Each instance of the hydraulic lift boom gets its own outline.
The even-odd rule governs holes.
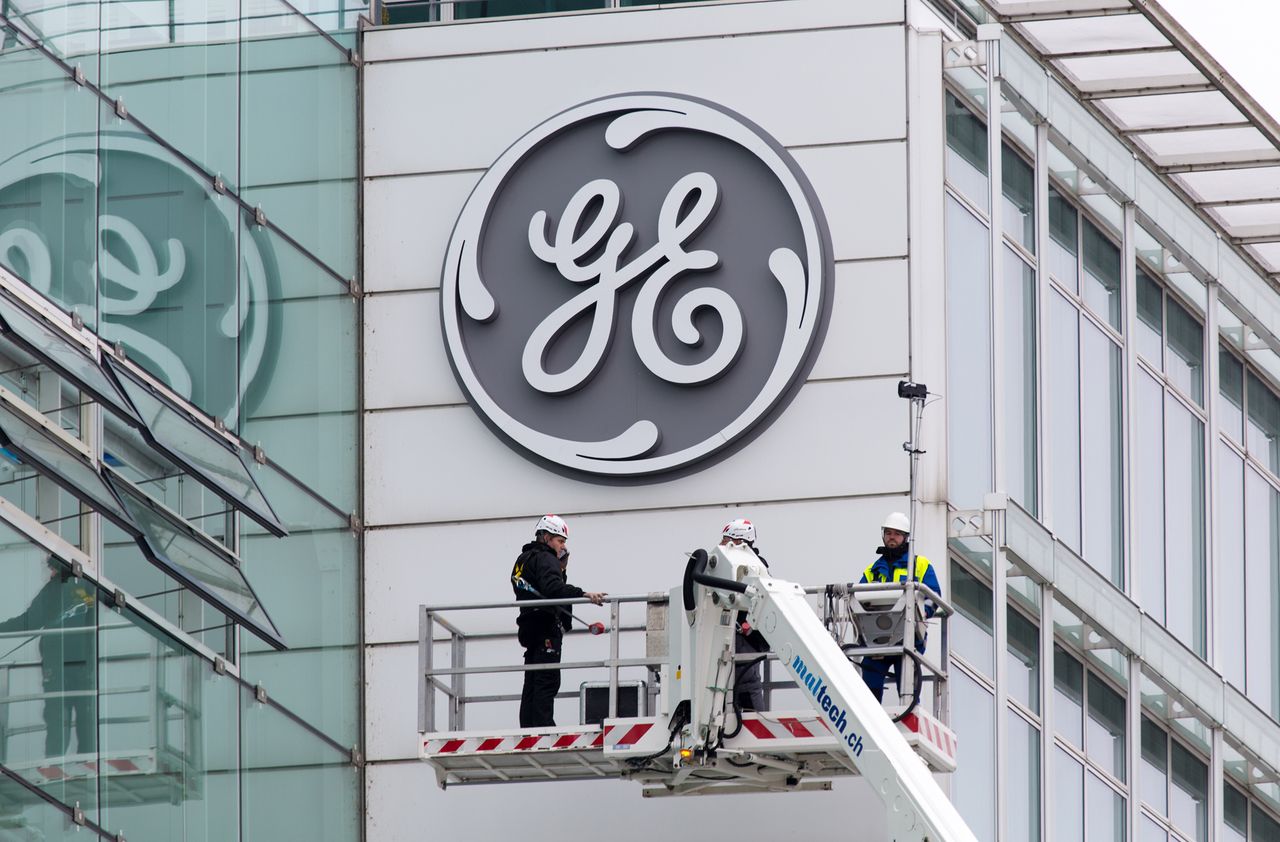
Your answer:
[[[681,595],[689,623],[680,653],[674,652],[678,691],[672,694],[672,706],[688,700],[689,720],[682,733],[689,763],[696,765],[714,757],[723,726],[725,694],[732,686],[734,617],[746,610],[748,622],[762,633],[784,668],[837,739],[849,762],[868,780],[886,808],[890,841],[897,842],[977,842],[975,837],[921,759],[914,752],[814,612],[799,585],[772,578],[753,552],[744,546],[717,546],[709,555],[699,550],[690,561]]]

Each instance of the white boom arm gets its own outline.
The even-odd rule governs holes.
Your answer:
[[[714,638],[716,650],[723,651],[725,615],[746,609],[748,622],[763,634],[783,666],[818,713],[825,717],[851,763],[869,783],[885,804],[891,842],[978,842],[928,769],[905,740],[807,602],[801,586],[772,578],[748,547],[724,546],[713,549],[706,573],[714,578],[739,582],[738,587],[722,590],[704,579],[698,580],[704,589],[694,613],[691,640]],[[693,656],[691,682],[687,686],[692,704],[695,743],[706,734],[707,717],[723,700],[723,672],[718,664],[713,669],[714,678],[702,672],[716,658],[709,653],[687,653]],[[707,590],[717,591],[715,599],[708,599]]]

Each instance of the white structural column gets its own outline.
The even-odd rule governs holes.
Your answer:
[[[1034,167],[1035,189],[1034,195],[1036,228],[1035,310],[1036,314],[1036,361],[1035,396],[1037,411],[1037,453],[1039,458],[1037,507],[1038,520],[1052,531],[1054,527],[1051,475],[1054,468],[1052,461],[1052,449],[1045,444],[1052,440],[1053,420],[1045,410],[1048,405],[1048,390],[1047,381],[1050,367],[1047,361],[1049,346],[1047,330],[1051,289],[1048,265],[1049,235],[1049,206],[1048,202],[1049,182],[1049,125],[1042,121],[1035,125],[1036,146]]]
[[[1003,550],[1007,493],[1005,446],[1005,298],[1003,264],[1002,185],[1002,118],[1003,99],[1000,80],[1000,25],[989,24],[978,27],[978,37],[985,52],[987,80],[987,138],[990,280],[991,438],[993,492],[984,503],[992,526],[993,660],[993,676],[995,683],[995,811],[997,840],[1008,839],[1006,782],[1008,740],[1007,733],[1007,689],[1005,653],[1007,646],[1007,560]]]
[[[1138,783],[1139,761],[1141,746],[1141,660],[1135,655],[1126,653],[1126,663],[1128,667],[1128,690],[1125,701],[1126,724],[1125,745],[1125,778],[1129,788],[1129,796],[1126,800],[1125,820],[1126,824],[1126,839],[1138,841],[1140,826],[1140,800]]]

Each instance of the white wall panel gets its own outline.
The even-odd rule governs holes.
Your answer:
[[[365,407],[371,409],[461,403],[466,400],[454,377],[446,356],[439,315],[439,294],[436,290],[367,296],[364,306],[364,343],[366,374],[364,384]]]
[[[835,260],[906,256],[908,249],[907,147],[905,142],[891,143],[828,147],[793,150],[793,155],[812,183],[825,213],[831,231]]]
[[[808,383],[780,418],[754,441],[721,463],[684,478],[638,487],[600,486],[564,477],[539,467],[495,439],[469,406],[432,409],[392,410],[365,415],[365,518],[370,526],[526,515],[550,510],[593,511],[710,504],[730,499],[764,500],[895,493],[907,490],[907,468],[899,448],[908,427],[906,402],[896,398],[896,379]]]
[[[907,373],[909,367],[908,278],[906,259],[839,264],[836,268],[836,290],[830,322],[822,348],[810,376],[815,379],[846,377],[881,376],[895,372]]]
[[[905,137],[905,81],[900,73],[885,73],[883,67],[902,68],[905,48],[901,27],[748,35],[737,38],[621,45],[533,54],[513,53],[370,65],[365,71],[365,176],[435,172],[488,167],[512,142],[547,118],[578,103],[601,96],[632,91],[675,91],[705,97],[744,114],[787,146],[898,138]],[[416,101],[424,107],[406,107]]]
[[[412,289],[438,288],[446,250],[455,220],[480,175],[478,170],[430,175],[366,179],[364,190],[364,277],[366,290],[370,292]]]
[[[885,811],[867,783],[859,779],[837,781],[833,792],[771,796],[758,794],[656,799],[642,798],[639,784],[622,781],[559,783],[437,788],[432,768],[421,762],[372,764],[366,769],[368,842],[420,842],[427,838],[446,838],[453,842],[491,842],[513,838],[516,823],[525,824],[519,835],[527,839],[596,838],[610,842],[652,842],[656,839],[688,840],[706,839],[762,840],[804,838],[886,839]]]
[[[370,30],[365,37],[365,61],[372,62],[409,59],[427,56],[460,55],[516,49],[544,49],[569,46],[716,36],[748,32],[793,31],[808,28],[862,26],[903,21],[903,0],[861,0],[855,4],[842,0],[805,0],[788,4],[782,14],[774,3],[748,3],[735,6],[706,7],[691,4],[662,10],[631,9],[624,13],[564,15],[500,21],[473,20],[462,26]]]
[[[879,538],[878,527],[887,511],[906,508],[906,496],[777,503],[741,503],[673,510],[639,511],[577,516],[563,511],[571,528],[569,581],[584,587],[619,595],[664,592],[680,584],[688,550],[714,545],[724,522],[735,517],[749,517],[760,531],[758,546],[777,576],[809,585],[855,580],[873,557]],[[418,606],[508,601],[513,598],[508,575],[521,546],[532,537],[534,516],[506,520],[374,529],[366,533],[366,554],[377,561],[365,569],[365,636],[369,644],[417,640]],[[514,612],[493,610],[463,616],[466,631],[505,631],[513,628]],[[579,612],[590,619],[606,619],[603,610],[585,606]],[[448,548],[443,554],[427,548]],[[403,683],[406,675],[390,678]]]
[[[365,753],[370,760],[417,758],[417,724],[418,714],[417,681],[418,647],[415,643],[395,646],[365,647],[366,708],[365,713]]]

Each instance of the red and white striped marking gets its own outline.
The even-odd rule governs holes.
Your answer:
[[[103,758],[98,761],[83,760],[45,763],[18,772],[27,780],[36,785],[41,785],[68,780],[90,778],[98,776],[112,776],[146,774],[153,773],[155,769],[154,757],[118,757],[116,758]]]
[[[526,730],[496,734],[459,733],[438,735],[423,740],[421,754],[423,758],[472,755],[556,751],[577,751],[589,749],[608,749],[624,751],[652,741],[653,735],[661,736],[661,729],[655,730],[656,719],[623,720],[604,726],[588,726],[577,729],[562,729],[541,733],[531,733]]]
[[[778,742],[830,737],[830,727],[826,720],[814,714],[800,713],[761,714],[757,713],[743,713],[743,731],[758,740]]]
[[[948,765],[954,767],[956,762],[957,742],[955,733],[929,714],[918,709],[904,716],[899,723],[900,728],[917,737],[922,749],[930,750]]]

